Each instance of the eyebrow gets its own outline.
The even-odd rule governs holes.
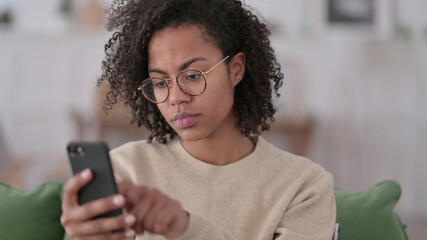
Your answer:
[[[207,61],[207,59],[202,57],[199,57],[191,59],[180,65],[179,70],[179,71],[183,71],[184,70],[189,66],[195,62],[200,61]],[[150,68],[148,71],[148,73],[153,73],[168,74],[162,70],[154,68]]]

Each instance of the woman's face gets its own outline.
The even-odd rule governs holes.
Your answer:
[[[185,25],[175,28],[167,28],[157,32],[153,35],[148,47],[148,69],[151,77],[168,78],[173,78],[169,96],[166,102],[157,105],[160,111],[166,120],[184,141],[196,141],[210,138],[221,132],[225,133],[232,129],[237,129],[234,125],[235,119],[232,113],[234,98],[234,88],[241,79],[241,73],[236,74],[236,69],[244,72],[244,65],[236,68],[236,63],[230,63],[230,70],[224,61],[206,75],[206,80],[207,84],[206,89],[201,95],[195,96],[191,96],[183,92],[177,85],[175,78],[182,70],[195,69],[200,70],[204,72],[209,70],[224,58],[221,51],[214,42],[209,39],[201,27],[193,25]]]

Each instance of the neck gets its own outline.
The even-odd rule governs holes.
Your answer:
[[[196,142],[185,141],[181,138],[181,143],[185,150],[189,153],[194,157],[204,162],[215,165],[223,166],[237,161],[245,157],[254,151],[255,145],[249,137],[242,136],[239,129],[233,126],[235,128],[230,131],[225,131],[222,133],[217,133],[213,136]]]

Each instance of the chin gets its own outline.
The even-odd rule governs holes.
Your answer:
[[[181,140],[191,142],[196,142],[207,138],[208,134],[204,134],[202,131],[194,129],[178,129],[174,131],[176,131]]]

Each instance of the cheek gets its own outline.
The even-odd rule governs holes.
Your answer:
[[[217,88],[217,89],[214,94],[210,94],[210,104],[214,110],[214,111],[211,112],[214,114],[220,114],[225,112],[228,113],[231,109],[233,105],[234,101],[234,89],[230,86],[226,86],[228,87]]]
[[[231,97],[229,96],[221,96],[220,100],[220,104],[218,104],[219,108],[219,110],[224,111],[225,109],[229,109],[233,102]]]
[[[167,115],[167,108],[165,103],[157,105],[157,107],[160,112],[166,120],[168,123],[169,121]]]

